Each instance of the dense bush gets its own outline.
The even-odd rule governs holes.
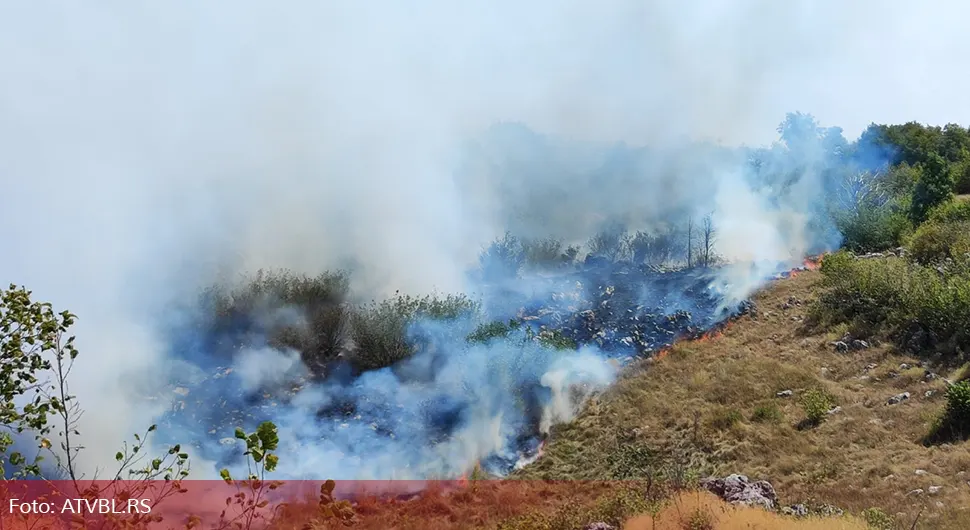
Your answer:
[[[587,243],[588,252],[592,255],[604,257],[612,261],[617,261],[626,257],[628,249],[626,242],[626,234],[624,230],[617,226],[613,226],[602,231],[594,235]]]
[[[947,400],[946,415],[952,424],[964,430],[970,426],[970,381],[964,380],[954,384],[947,389],[946,396]]]
[[[970,194],[970,161],[964,160],[953,166],[954,191],[958,194]]]
[[[910,258],[919,264],[930,265],[940,263],[948,259],[960,262],[966,261],[970,256],[970,221],[940,222],[931,220],[921,225],[915,232],[908,243]]]
[[[910,216],[915,223],[920,223],[924,221],[931,210],[951,199],[954,189],[954,182],[951,168],[947,166],[946,162],[940,155],[932,154],[927,157],[923,172],[912,193]]]
[[[479,266],[485,280],[497,280],[514,277],[519,273],[525,261],[525,257],[520,240],[510,233],[506,233],[503,237],[492,242],[479,256]]]
[[[531,269],[555,269],[574,262],[579,255],[579,248],[575,246],[564,247],[563,241],[555,238],[548,238],[544,239],[530,239],[521,241],[521,251],[524,267]]]
[[[952,200],[944,203],[931,210],[929,214],[929,220],[940,223],[963,222],[970,222],[970,201],[966,200]]]
[[[449,320],[472,314],[479,309],[478,303],[463,295],[413,297],[406,295],[399,295],[391,299],[356,307],[351,311],[350,326],[350,335],[353,339],[354,349],[351,360],[355,367],[361,370],[377,369],[392,365],[414,354],[414,347],[408,336],[408,327],[418,319]]]
[[[911,225],[905,213],[893,205],[862,207],[850,212],[842,212],[834,214],[836,225],[843,235],[843,247],[857,252],[872,252],[884,250],[900,246],[903,237]]]
[[[388,366],[414,353],[407,335],[409,325],[420,318],[436,320],[452,319],[477,312],[479,308],[477,302],[463,295],[413,297],[399,294],[386,300],[356,305],[349,303],[349,276],[342,272],[329,272],[313,277],[296,275],[289,272],[261,272],[232,288],[214,287],[206,292],[205,301],[212,314],[209,333],[220,339],[216,344],[227,347],[230,354],[241,346],[256,346],[260,340],[277,349],[289,348],[299,352],[303,361],[313,373],[322,373],[324,366],[343,353],[352,351],[349,359],[357,369],[364,370]]]
[[[632,257],[635,264],[645,263],[652,266],[662,266],[673,260],[680,258],[685,251],[686,236],[678,233],[670,227],[653,232],[647,232],[639,231],[627,237],[625,243],[628,248],[627,254]]]
[[[954,383],[948,387],[945,395],[947,402],[942,414],[938,417],[931,427],[930,431],[924,441],[930,444],[960,440],[965,440],[970,434],[970,380],[962,380]]]
[[[849,323],[854,333],[865,336],[885,334],[911,350],[918,351],[932,347],[947,351],[966,350],[970,345],[970,329],[965,324],[970,321],[970,277],[964,273],[941,273],[933,268],[899,259],[857,259],[844,251],[825,258],[822,263],[823,291],[813,310],[813,318],[820,323]]]

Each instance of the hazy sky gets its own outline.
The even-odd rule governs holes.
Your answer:
[[[122,384],[118,374],[157,363],[162,348],[149,323],[169,297],[219,271],[283,265],[310,272],[348,257],[372,266],[369,279],[374,285],[408,288],[459,287],[462,260],[480,247],[481,219],[467,217],[449,179],[458,140],[497,120],[522,121],[539,130],[583,138],[651,143],[682,135],[760,144],[776,138],[775,127],[789,111],[811,112],[825,125],[842,125],[851,140],[868,122],[970,123],[967,77],[969,7],[962,1],[707,0],[635,1],[631,0],[299,1],[36,2],[0,1],[0,225],[4,227],[0,280],[31,286],[39,297],[78,313],[82,350],[100,361],[85,365],[84,403],[103,413],[88,415],[89,430],[119,441],[133,412],[108,390]]]

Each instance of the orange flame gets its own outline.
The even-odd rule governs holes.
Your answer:
[[[819,269],[826,254],[822,254],[813,257],[809,257],[804,260],[803,265],[807,270],[817,270]]]

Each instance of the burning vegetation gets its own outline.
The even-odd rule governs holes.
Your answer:
[[[286,272],[260,272],[241,281],[214,285],[183,315],[165,325],[172,360],[179,362],[161,400],[171,405],[147,433],[170,442],[169,460],[152,461],[145,477],[185,476],[188,457],[180,444],[225,470],[224,479],[260,458],[264,470],[287,478],[459,478],[457,498],[474,496],[477,481],[488,478],[601,472],[612,479],[658,480],[688,489],[686,476],[696,470],[690,458],[718,454],[699,433],[706,428],[713,440],[749,424],[762,433],[793,409],[764,403],[799,393],[807,418],[784,436],[823,431],[842,411],[835,394],[818,388],[768,389],[772,373],[791,376],[781,362],[764,363],[763,380],[753,384],[764,397],[735,396],[731,388],[711,388],[704,375],[687,376],[682,359],[673,372],[712,394],[708,411],[671,420],[666,388],[650,389],[655,406],[695,452],[654,476],[657,452],[640,426],[627,430],[610,421],[608,435],[570,440],[570,423],[585,408],[580,424],[605,406],[606,392],[626,367],[656,369],[654,362],[690,348],[707,349],[719,377],[745,382],[712,347],[738,330],[738,318],[759,324],[778,321],[774,307],[763,310],[750,297],[774,278],[790,282],[821,276],[820,294],[814,303],[796,297],[778,303],[786,327],[839,329],[831,344],[839,355],[861,354],[877,341],[919,356],[925,384],[935,384],[939,376],[921,363],[937,363],[940,368],[964,362],[969,343],[968,202],[952,196],[962,186],[965,163],[939,156],[904,162],[879,138],[900,137],[903,132],[874,126],[873,133],[845,146],[832,140],[833,130],[818,128],[810,116],[789,115],[784,146],[744,151],[743,178],[719,182],[724,196],[751,206],[742,208],[673,194],[672,202],[638,219],[599,219],[583,211],[564,221],[581,236],[537,237],[537,225],[550,224],[549,213],[516,195],[509,199],[508,218],[525,236],[508,233],[486,246],[468,276],[467,294],[396,295],[366,303],[354,286],[358,271],[328,271],[314,277]],[[29,292],[11,289],[2,304],[5,328],[14,330],[3,342],[13,375],[34,367],[64,379],[76,352],[64,335],[74,318],[29,301]],[[966,439],[970,405],[966,367],[943,379],[945,406],[921,440],[925,444],[962,444]],[[75,425],[79,409],[60,405],[72,400],[61,385],[60,394],[38,398],[47,407],[8,410],[8,425],[28,430],[45,421],[47,410],[58,413],[66,426]],[[581,515],[563,509],[557,516],[568,522],[601,515],[616,523],[647,509],[643,495],[604,497]],[[588,181],[615,188],[640,152],[617,148],[605,169],[591,172]],[[319,509],[348,521],[378,507],[364,500],[341,504],[327,491]],[[912,360],[889,372],[899,390],[914,382]],[[519,160],[499,162],[496,180],[515,184]],[[534,524],[537,513],[503,513],[503,524]],[[26,378],[9,387],[17,400],[32,387]],[[885,400],[887,407],[910,401],[913,392],[898,393]],[[75,460],[57,461],[66,476],[76,476]],[[431,509],[446,511],[432,493],[425,498]],[[789,380],[818,382],[801,369]],[[803,151],[806,136],[826,148]],[[118,453],[122,468],[131,468],[131,453]],[[50,450],[53,444],[41,435],[41,449]]]
[[[178,382],[185,395],[162,424],[184,426],[201,436],[196,445],[203,453],[236,425],[248,426],[279,410],[289,410],[310,392],[326,389],[326,399],[304,405],[309,421],[341,431],[367,430],[378,451],[403,438],[430,447],[454,442],[477,416],[505,415],[500,442],[491,450],[475,450],[461,467],[450,468],[456,475],[476,464],[492,475],[502,476],[536,459],[551,425],[568,419],[589,396],[609,382],[618,368],[634,360],[659,356],[678,339],[708,337],[727,319],[752,309],[745,299],[733,304],[723,294],[730,291],[713,259],[713,229],[709,227],[708,244],[691,259],[675,260],[668,245],[654,245],[646,234],[603,234],[592,239],[582,261],[576,247],[563,249],[558,241],[523,242],[509,235],[493,243],[481,256],[479,299],[462,296],[395,297],[379,303],[351,304],[348,278],[342,273],[328,273],[315,278],[263,273],[233,289],[213,288],[203,298],[208,323],[181,347],[197,365],[209,368],[198,380]],[[403,392],[423,392],[423,399],[402,403],[378,403],[357,389],[376,373]],[[429,389],[428,383],[457,375],[466,386],[501,386],[507,394],[496,407],[485,406],[473,390],[455,394],[450,386]],[[256,373],[233,364],[266,352],[292,352],[283,370],[277,363]],[[484,373],[470,374],[452,363],[463,356],[484,358]],[[579,355],[595,365],[570,366]],[[226,393],[227,388],[238,388],[236,397]],[[404,461],[412,465],[433,463]]]

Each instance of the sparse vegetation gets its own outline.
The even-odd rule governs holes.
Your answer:
[[[752,421],[763,423],[778,423],[782,420],[783,415],[779,407],[772,403],[757,406],[752,415]]]
[[[903,496],[911,490],[936,485],[945,486],[934,498],[948,506],[958,506],[970,501],[958,472],[970,473],[970,449],[964,442],[931,454],[919,441],[926,433],[929,420],[945,408],[943,377],[928,380],[915,359],[886,343],[847,353],[836,352],[831,343],[843,337],[848,325],[817,328],[792,325],[792,317],[807,315],[811,304],[776,310],[792,297],[807,301],[824,292],[819,290],[826,280],[820,272],[806,272],[771,286],[754,298],[761,312],[733,324],[711,341],[679,343],[659,362],[633,369],[571,424],[555,428],[543,458],[515,475],[523,478],[564,480],[617,476],[615,469],[633,469],[640,478],[654,474],[675,456],[703,476],[739,473],[769,478],[786,503],[806,503],[815,514],[814,506],[827,502],[858,515],[861,520],[805,518],[770,519],[774,515],[760,510],[744,513],[766,528],[866,528],[866,510],[876,506],[906,527],[915,521],[921,506]],[[754,418],[772,418],[776,407],[783,418],[805,419],[800,397],[818,388],[846,410],[829,415],[830,406],[819,406],[826,419],[813,429],[799,429],[795,421],[759,421]],[[955,530],[966,526],[967,515],[955,510],[934,510],[934,515],[922,514],[915,528]],[[716,429],[708,420],[715,411],[734,408],[752,421],[730,429]],[[886,399],[903,391],[899,386],[911,373],[915,374],[906,389],[914,395],[900,405],[886,405]],[[628,527],[650,529],[654,517],[645,514],[626,523]],[[730,512],[717,504],[711,510],[724,525]],[[929,470],[932,477],[912,479],[915,468]],[[793,389],[794,397],[776,397],[777,392]],[[953,382],[962,378],[958,371],[945,376]],[[680,502],[692,502],[696,494],[688,492]],[[665,511],[658,520],[672,521],[674,516]],[[677,521],[691,512],[682,506]]]
[[[720,430],[730,429],[742,421],[743,417],[740,411],[732,408],[723,408],[721,409],[717,409],[712,419],[711,423],[714,428]]]

